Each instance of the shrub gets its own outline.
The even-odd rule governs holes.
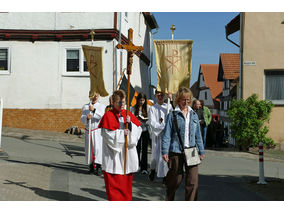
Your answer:
[[[245,100],[233,100],[230,108],[228,111],[228,115],[232,122],[231,127],[232,131],[232,135],[236,140],[236,144],[243,149],[248,150],[249,147],[257,147],[259,144],[259,142],[263,142],[264,145],[269,148],[274,147],[275,145],[274,141],[266,135],[269,130],[265,124],[269,121],[271,112],[274,105],[271,101],[267,100],[262,100],[258,101],[258,96],[255,94],[252,95]]]

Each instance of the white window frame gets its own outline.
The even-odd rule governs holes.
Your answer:
[[[0,46],[0,49],[7,49],[8,51],[8,57],[7,68],[9,69],[5,70],[1,70],[0,72],[0,75],[10,75],[11,73],[11,48],[8,46]]]
[[[89,72],[85,71],[84,70],[84,56],[83,49],[80,47],[64,47],[63,49],[64,53],[63,62],[63,71],[62,75],[65,76],[89,76]],[[68,72],[67,69],[67,51],[69,50],[79,50],[79,71]]]
[[[128,22],[128,18],[129,14],[128,12],[124,12],[124,19],[127,23]]]
[[[266,96],[266,74],[267,76],[266,72],[264,72],[264,80],[263,85],[264,83],[263,88],[264,88],[263,93],[264,100],[269,100],[271,99],[267,99]],[[284,105],[284,100],[271,100],[273,104],[278,105]],[[284,69],[276,70],[271,69],[271,70],[269,69],[264,71],[272,71],[275,72],[280,71],[284,71]]]
[[[142,12],[139,12],[139,27],[138,28],[139,32],[138,33],[139,37],[141,37],[141,33],[142,29],[141,30],[142,26],[142,22],[141,24],[142,20]]]

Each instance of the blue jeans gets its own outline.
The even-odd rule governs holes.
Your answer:
[[[206,148],[206,140],[207,130],[208,126],[203,126],[202,131],[203,135],[203,139],[204,149]]]

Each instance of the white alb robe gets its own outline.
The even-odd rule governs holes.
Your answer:
[[[162,138],[162,134],[165,127],[167,115],[167,104],[164,104],[160,105],[156,103],[154,106],[150,107],[148,116],[149,118],[149,125],[151,126],[152,132],[152,151],[150,168],[156,170],[157,176],[158,177],[165,177],[169,169],[167,164],[162,158],[161,142]],[[172,110],[172,106],[170,104],[170,110]],[[160,122],[160,118],[164,119],[162,120],[164,121]]]
[[[115,174],[120,174],[120,175],[124,174],[124,156],[125,150],[124,146],[125,142],[123,116],[120,122],[120,128],[113,131],[103,128],[101,130],[103,141],[103,153],[102,166],[102,170],[108,173]],[[137,153],[136,146],[142,132],[142,128],[140,126],[138,127],[132,122],[132,129],[129,133],[127,140],[127,153],[126,170],[126,174],[137,172],[139,168],[138,156]]]
[[[92,111],[91,128],[91,132],[92,142],[95,159],[95,163],[98,164],[102,164],[102,144],[101,129],[98,128],[98,125],[101,119],[105,112],[105,105],[101,103],[97,102],[92,106],[96,109],[94,114]],[[85,104],[82,109],[81,121],[85,126],[86,131],[85,134],[85,161],[87,165],[92,163],[92,151],[89,152],[89,121],[87,118],[87,116],[90,112],[89,108],[89,104]]]

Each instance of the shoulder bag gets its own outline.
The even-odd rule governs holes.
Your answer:
[[[187,167],[188,166],[192,166],[197,165],[201,163],[200,157],[196,145],[195,147],[185,148],[185,150],[182,144],[182,141],[180,133],[177,122],[176,111],[173,111],[173,120],[175,127],[177,131],[179,142],[180,147],[183,154],[184,154]]]

